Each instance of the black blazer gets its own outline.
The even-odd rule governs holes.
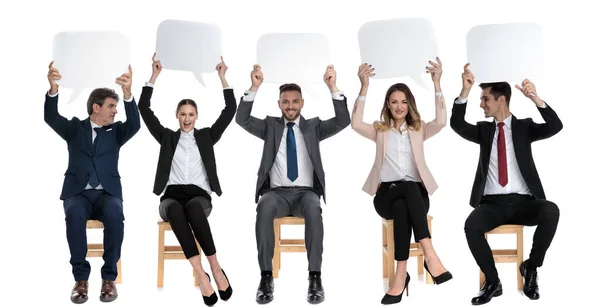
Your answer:
[[[553,109],[547,103],[545,108],[537,108],[546,123],[536,123],[530,118],[518,119],[513,115],[511,122],[512,135],[516,158],[521,173],[530,191],[535,199],[546,199],[542,184],[537,171],[532,154],[531,143],[540,140],[548,138],[558,133],[563,128],[563,124]],[[480,205],[484,190],[489,167],[489,161],[496,127],[494,122],[480,121],[473,125],[466,122],[464,118],[466,110],[467,103],[459,104],[454,101],[450,123],[451,128],[458,134],[465,139],[480,145],[480,150],[479,161],[471,193],[470,204],[474,208]]]
[[[139,106],[139,110],[143,120],[152,136],[161,144],[153,191],[156,195],[160,195],[167,183],[169,178],[172,161],[180,136],[180,129],[174,131],[163,126],[150,108],[150,104],[153,88],[148,86],[144,86],[140,97]],[[194,134],[201,158],[205,167],[211,189],[219,196],[222,194],[217,172],[216,164],[213,145],[219,141],[222,135],[234,117],[237,107],[233,89],[225,89],[223,92],[225,100],[225,107],[216,121],[210,128],[194,129]]]
[[[69,120],[59,114],[58,109],[58,96],[50,97],[47,93],[44,105],[44,120],[51,128],[67,142],[69,156],[68,167],[64,175],[64,180],[60,199],[64,200],[69,197],[80,193],[84,191],[89,181],[91,172],[95,169],[100,183],[105,191],[123,201],[122,189],[118,167],[119,152],[122,146],[140,130],[140,122],[138,108],[134,98],[129,102],[124,102],[125,113],[127,118],[125,122],[118,121],[110,125],[102,127],[97,133],[95,146],[92,145],[92,130],[89,116],[84,121],[74,117]]]

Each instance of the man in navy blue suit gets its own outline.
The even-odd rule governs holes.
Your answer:
[[[131,94],[132,69],[130,65],[128,72],[115,79],[122,88],[127,120],[114,122],[119,97],[114,90],[107,88],[98,88],[92,91],[87,102],[88,119],[81,120],[74,116],[70,121],[58,113],[58,86],[56,81],[61,79],[61,75],[51,62],[49,66],[48,78],[51,88],[46,94],[44,108],[44,121],[67,142],[69,155],[68,167],[66,171],[60,199],[64,201],[64,207],[66,226],[66,234],[71,256],[72,273],[76,282],[71,294],[71,302],[76,303],[85,303],[88,298],[88,279],[90,272],[90,263],[86,260],[87,248],[86,224],[89,219],[100,220],[104,226],[104,251],[103,256],[104,264],[101,269],[102,283],[100,300],[104,302],[114,301],[117,297],[115,281],[118,275],[117,263],[120,258],[121,249],[124,233],[124,222],[122,190],[118,168],[119,149],[140,130],[140,117],[138,108]]]

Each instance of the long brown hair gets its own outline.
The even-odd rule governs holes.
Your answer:
[[[411,91],[408,86],[402,83],[396,83],[389,88],[386,93],[384,103],[381,111],[380,120],[375,123],[374,127],[380,131],[384,131],[392,128],[392,123],[393,117],[391,111],[388,107],[389,100],[391,95],[396,91],[400,91],[404,93],[408,102],[408,111],[405,120],[408,127],[411,127],[418,131],[420,130],[421,126],[421,118],[416,106],[416,102],[414,97]]]

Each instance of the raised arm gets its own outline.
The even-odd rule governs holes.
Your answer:
[[[166,129],[160,122],[151,109],[151,99],[153,92],[154,85],[159,75],[162,70],[162,66],[159,60],[156,60],[155,57],[156,53],[153,54],[152,61],[152,73],[151,77],[144,87],[143,87],[139,102],[139,111],[144,122],[147,128],[150,133],[157,141],[157,142],[161,143]]]
[[[365,63],[360,65],[358,73],[359,78],[361,83],[361,87],[359,95],[354,104],[351,121],[351,125],[352,129],[362,136],[376,142],[376,137],[377,133],[375,127],[371,124],[365,123],[363,120],[366,96],[368,90],[369,82],[369,78],[375,75],[372,66]]]
[[[223,91],[225,102],[225,107],[218,118],[215,122],[210,128],[210,132],[213,144],[217,143],[226,129],[233,119],[235,115],[236,111],[236,100],[233,89],[229,87],[228,83],[225,77],[225,75],[227,68],[221,56],[221,63],[217,64],[216,70],[217,70],[224,90]]]
[[[530,131],[532,142],[548,138],[556,134],[563,129],[563,123],[553,109],[549,106],[538,96],[535,85],[526,78],[519,87],[518,83],[515,87],[536,104],[537,108],[545,122],[546,123],[536,123],[532,121],[530,123]]]
[[[140,119],[140,113],[131,92],[132,80],[132,69],[130,64],[127,73],[125,73],[116,79],[116,82],[121,85],[123,91],[124,107],[126,114],[126,120],[120,125],[116,126],[117,132],[117,141],[122,146],[138,132],[141,126]]]
[[[264,140],[266,132],[266,122],[251,115],[252,107],[256,93],[264,78],[260,65],[255,64],[251,74],[252,86],[240,101],[235,118],[237,124],[241,126],[245,130],[257,137]]]
[[[50,84],[50,90],[45,94],[44,113],[44,121],[62,138],[66,141],[69,141],[74,134],[76,124],[73,120],[69,120],[59,114],[58,109],[58,84],[55,82],[62,77],[57,69],[53,65],[53,60],[49,66],[49,70],[47,78]]]
[[[468,69],[469,63],[464,66],[464,71],[462,75],[462,82],[463,86],[459,97],[456,98],[453,105],[450,121],[450,125],[453,131],[455,131],[458,135],[467,140],[472,142],[479,143],[479,128],[475,125],[466,122],[464,117],[466,112],[467,100],[468,95],[474,83],[475,78],[471,71]]]
[[[327,85],[332,95],[335,116],[327,120],[319,122],[319,140],[324,140],[336,134],[347,127],[351,122],[350,114],[348,110],[346,97],[342,96],[336,85],[336,72],[333,65],[329,65],[324,75],[324,81]]]
[[[427,73],[430,73],[434,84],[435,94],[435,119],[431,121],[424,124],[423,127],[424,140],[428,139],[441,131],[446,125],[447,120],[447,116],[445,104],[445,100],[443,94],[441,90],[441,76],[443,72],[441,60],[436,57],[436,62],[429,61],[430,66],[426,67]]]

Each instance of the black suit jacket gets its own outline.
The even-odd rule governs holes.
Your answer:
[[[129,102],[124,102],[124,107],[127,118],[125,122],[118,121],[97,131],[96,146],[92,146],[92,130],[89,116],[83,121],[74,116],[70,121],[58,113],[58,96],[52,97],[46,94],[44,109],[44,120],[51,128],[67,142],[69,155],[68,167],[66,171],[60,199],[63,200],[84,191],[89,181],[90,174],[95,170],[100,183],[105,191],[123,201],[122,189],[118,167],[119,152],[121,147],[140,130],[140,122],[138,108],[134,99]]]
[[[144,86],[140,97],[139,108],[142,118],[153,137],[161,144],[153,191],[156,195],[160,195],[167,184],[174,155],[180,136],[180,129],[174,131],[163,126],[150,108],[150,104],[153,88],[148,86]],[[233,89],[226,89],[223,91],[225,100],[225,107],[216,121],[210,128],[194,129],[194,134],[201,158],[205,167],[211,189],[220,197],[222,193],[217,173],[216,162],[213,145],[217,143],[235,115],[236,109],[236,100]]]
[[[532,154],[531,143],[540,140],[548,138],[556,134],[563,128],[563,124],[553,109],[547,103],[545,108],[537,108],[546,123],[536,123],[530,118],[518,119],[513,115],[511,122],[512,135],[514,148],[518,166],[523,177],[530,191],[535,199],[546,199],[542,184],[537,171]],[[496,127],[494,122],[480,121],[473,125],[466,122],[464,118],[466,110],[467,103],[459,104],[454,101],[450,123],[451,128],[458,134],[465,139],[480,145],[480,150],[479,161],[471,193],[470,204],[474,208],[480,205],[484,190],[489,167],[490,156]]]

